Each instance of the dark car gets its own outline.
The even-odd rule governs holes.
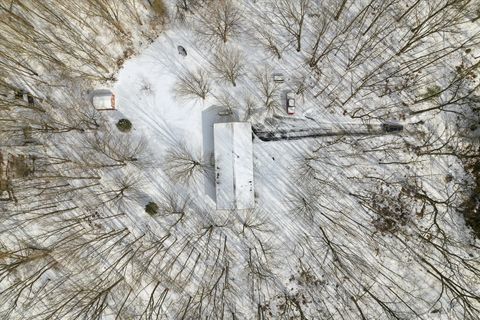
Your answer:
[[[382,125],[382,129],[383,131],[388,133],[399,132],[403,131],[403,125],[402,125],[398,123],[383,123]]]
[[[184,47],[179,45],[177,48],[178,52],[180,55],[185,57],[186,55],[187,57],[187,52],[185,48]]]

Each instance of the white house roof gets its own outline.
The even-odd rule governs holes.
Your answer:
[[[110,109],[114,109],[115,107],[115,97],[113,93],[109,90],[97,90],[93,93],[92,102],[94,107],[98,110]]]
[[[218,123],[214,124],[214,144],[216,188],[216,199],[217,209],[248,209],[254,207],[253,165],[252,133],[250,123],[246,122],[232,122],[230,123]]]

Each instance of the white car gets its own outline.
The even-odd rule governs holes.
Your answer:
[[[286,104],[287,114],[292,115],[295,113],[295,94],[292,92],[288,92],[286,96]]]
[[[273,74],[273,81],[279,83],[283,83],[285,80],[285,78],[283,74],[277,73],[275,74]]]

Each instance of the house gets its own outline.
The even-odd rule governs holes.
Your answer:
[[[215,169],[216,199],[216,206],[218,210],[249,209],[254,207],[253,163],[253,153],[251,124],[247,122],[232,122],[228,123],[214,123],[214,147]]]

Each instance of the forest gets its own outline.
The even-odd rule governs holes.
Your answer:
[[[62,320],[201,319],[336,319],[408,319],[480,320],[480,2],[473,0],[139,0],[0,0],[0,319]],[[208,123],[212,118],[252,123],[255,208],[243,210],[217,210],[210,190],[215,186],[212,139]],[[100,110],[92,104],[92,93],[105,87],[115,93],[115,110]],[[296,102],[294,115],[287,110],[289,96]]]

